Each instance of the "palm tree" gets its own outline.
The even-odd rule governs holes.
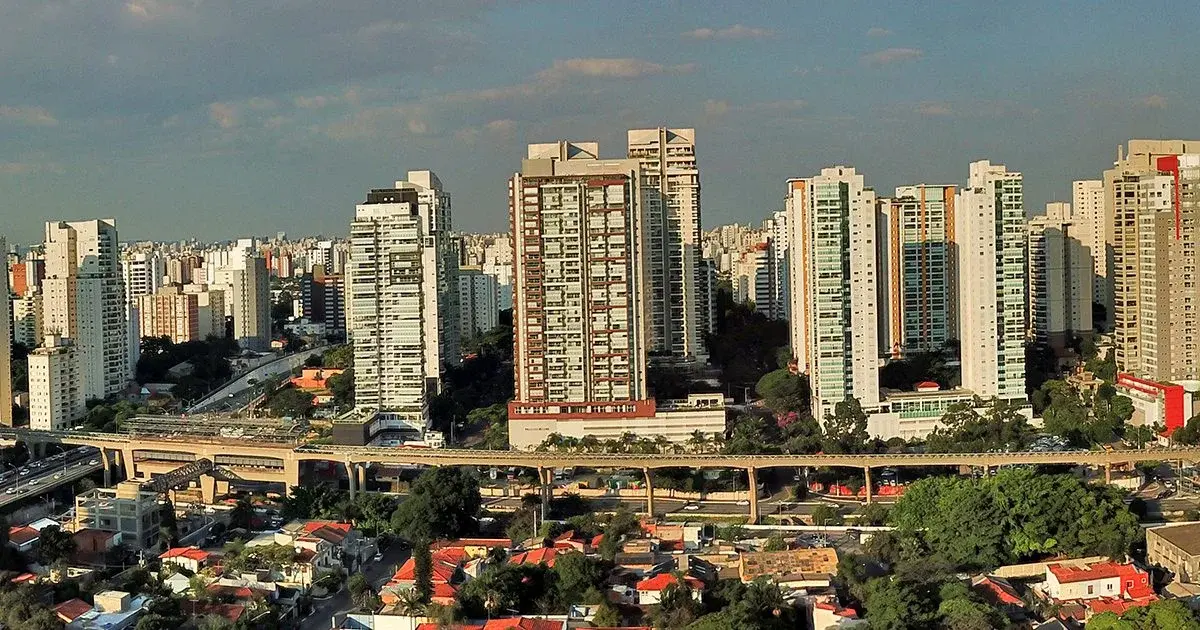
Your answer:
[[[412,588],[399,593],[399,600],[397,605],[397,609],[401,614],[409,616],[420,616],[425,614],[427,605],[422,599],[416,588]]]
[[[701,431],[697,428],[687,440],[686,444],[690,452],[695,454],[706,452],[710,442],[709,438]]]

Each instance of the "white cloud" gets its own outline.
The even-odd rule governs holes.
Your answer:
[[[54,126],[58,124],[57,120],[47,109],[40,107],[24,107],[0,106],[0,121],[6,120],[26,125],[35,126]]]
[[[239,123],[239,115],[236,107],[229,103],[216,102],[209,105],[208,110],[210,120],[218,125],[221,129],[230,129],[236,127]]]
[[[516,128],[516,122],[510,119],[491,120],[484,125],[485,130],[498,134],[509,134]]]
[[[566,79],[577,76],[615,78],[636,78],[653,75],[690,72],[695,69],[695,64],[667,65],[634,58],[572,58],[574,59],[555,60],[552,66],[538,73],[538,79],[550,81]]]
[[[868,65],[878,66],[907,61],[915,60],[921,58],[924,54],[922,50],[913,48],[893,47],[871,53],[863,56],[862,61]]]
[[[701,40],[720,39],[728,40],[739,39],[759,39],[772,37],[776,34],[774,30],[766,28],[752,27],[740,24],[735,24],[724,28],[699,28],[683,33],[684,37]]]
[[[876,26],[869,29],[866,33],[867,36],[877,38],[881,37],[885,37],[893,34],[893,31],[886,28]]]
[[[1151,94],[1139,100],[1138,104],[1143,107],[1155,109],[1164,109],[1167,105],[1167,99],[1165,96],[1158,94]]]
[[[786,114],[800,110],[808,104],[804,101],[797,99],[787,100],[754,102],[737,105],[731,104],[727,101],[710,99],[704,102],[704,112],[706,116],[717,117],[732,113],[749,113]]]
[[[51,162],[0,162],[0,175],[24,175],[42,173],[44,172],[61,174],[65,172],[60,164]]]
[[[954,113],[948,104],[936,102],[926,102],[918,105],[915,111],[919,114],[929,116],[948,116]]]

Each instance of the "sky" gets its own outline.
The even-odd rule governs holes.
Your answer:
[[[1025,174],[1027,210],[1037,214],[1047,201],[1068,198],[1072,179],[1097,178],[1129,137],[1200,137],[1200,87],[1186,62],[1200,30],[1200,3],[1168,1],[838,2],[391,0],[0,0],[0,232],[16,242],[39,241],[44,221],[115,216],[122,240],[222,240],[248,235],[344,235],[355,206],[370,188],[389,186],[409,170],[434,169],[452,195],[455,230],[507,230],[506,184],[531,141],[598,140],[603,157],[622,157],[629,127],[696,127],[704,226],[761,220],[782,206],[785,181],[836,164],[854,165],[882,195],[905,183],[964,183],[970,160],[989,159]]]

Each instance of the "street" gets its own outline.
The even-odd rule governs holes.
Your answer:
[[[301,630],[327,630],[333,627],[335,617],[339,620],[353,609],[348,589],[344,587],[339,592],[326,599],[314,602],[313,613],[302,621],[300,626]],[[388,581],[398,568],[408,559],[410,549],[394,542],[384,553],[381,562],[374,562],[368,559],[363,573],[372,587],[377,590]]]

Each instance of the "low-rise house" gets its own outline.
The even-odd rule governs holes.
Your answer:
[[[61,603],[54,607],[55,614],[64,624],[68,624],[84,614],[90,612],[94,606],[78,598],[75,598]]]
[[[615,555],[614,563],[619,569],[639,578],[672,570],[675,565],[674,559],[668,555],[659,554],[654,552],[634,553],[620,552]]]
[[[739,577],[743,582],[748,583],[762,577],[770,579],[781,587],[790,588],[820,589],[830,587],[832,576],[837,573],[838,558],[836,550],[832,548],[806,548],[801,549],[773,552],[750,552],[742,553],[739,560]]]
[[[443,549],[455,548],[462,549],[469,558],[486,558],[492,549],[501,549],[507,552],[513,548],[513,541],[508,538],[462,538],[454,540],[443,540],[435,542],[431,547],[432,551]]]
[[[203,568],[209,565],[210,559],[214,556],[210,553],[193,546],[194,547],[180,547],[172,548],[161,554],[159,557],[163,564],[171,564],[188,570],[193,573],[198,573]]]
[[[1161,567],[1174,575],[1174,581],[1185,583],[1194,583],[1200,580],[1200,524],[1171,525],[1146,529],[1147,560],[1149,564]]]
[[[32,527],[26,526],[15,526],[10,527],[8,544],[19,552],[26,553],[33,551],[36,548],[39,541],[40,532]]]
[[[135,627],[150,600],[146,595],[131,596],[130,593],[119,591],[105,591],[94,596],[94,606],[89,610],[77,616],[65,625],[66,630],[124,630]]]
[[[702,601],[702,593],[706,585],[696,578],[688,576],[678,577],[669,573],[663,573],[652,577],[638,581],[636,585],[637,603],[644,606],[660,604],[663,591],[672,585],[682,581],[691,591],[692,596],[697,602]]]
[[[859,617],[857,610],[841,606],[836,597],[830,596],[822,596],[813,599],[808,609],[810,620],[809,626],[815,630],[839,630],[844,628],[863,627],[867,625],[867,621]]]
[[[219,617],[233,624],[238,623],[247,614],[245,605],[201,602],[188,600],[181,603],[182,612],[195,621],[207,617]]]
[[[548,567],[553,567],[558,556],[564,553],[555,547],[544,547],[515,553],[509,559],[509,564],[521,564],[538,565],[543,564]]]
[[[1130,563],[1120,563],[1105,561],[1089,563],[1068,561],[1047,564],[1044,584],[1042,588],[1046,598],[1059,608],[1059,617],[1084,622],[1096,614],[1110,612],[1120,615],[1131,608],[1145,606],[1158,599],[1154,592],[1148,572]]]
[[[434,599],[439,603],[452,604],[457,591],[457,587],[465,578],[462,568],[468,556],[464,548],[449,547],[431,551],[431,581]],[[380,593],[381,600],[385,606],[391,606],[400,602],[403,593],[414,588],[416,583],[415,560],[410,557],[384,586]]]
[[[121,544],[122,537],[120,532],[89,528],[76,530],[72,536],[75,543],[77,552],[87,555],[103,555]]]

